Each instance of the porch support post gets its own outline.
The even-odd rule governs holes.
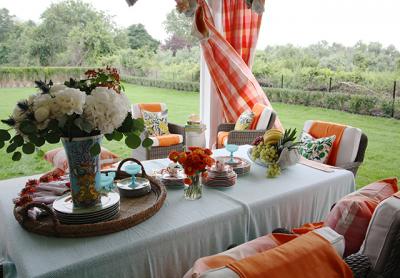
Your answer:
[[[215,86],[210,75],[207,65],[204,59],[201,53],[200,62],[200,114],[202,122],[207,126],[206,135],[206,140],[208,148],[209,146],[211,149],[216,142],[217,133],[217,129],[218,125],[224,121],[223,114],[222,105],[218,96],[215,90],[216,90]],[[219,32],[223,33],[222,22],[222,0],[207,0],[208,3],[213,16],[215,26]]]

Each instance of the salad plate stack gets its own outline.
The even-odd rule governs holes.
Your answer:
[[[230,187],[236,184],[237,176],[237,175],[230,165],[218,165],[218,164],[213,166],[208,169],[208,175],[206,179],[205,180],[204,184],[210,187]]]
[[[221,156],[214,158],[217,160],[225,162],[223,163],[232,167],[234,172],[236,172],[237,175],[240,176],[244,175],[250,172],[251,163],[249,160],[239,157],[234,157],[234,161],[233,162],[230,160],[230,156]]]
[[[186,177],[186,176],[183,172],[179,172],[175,175],[172,175],[167,172],[167,173],[162,174],[160,178],[161,182],[167,187],[183,187],[184,185],[184,180]]]
[[[90,224],[107,221],[113,219],[118,215],[120,208],[120,198],[119,193],[111,192],[107,194],[102,196],[100,204],[93,207],[87,208],[75,208],[72,203],[72,199],[71,194],[65,195],[54,201],[53,205],[53,209],[59,221],[64,224],[73,224],[77,225],[82,224]]]

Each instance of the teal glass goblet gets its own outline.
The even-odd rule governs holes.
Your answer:
[[[100,183],[102,190],[106,191],[104,192],[109,192],[113,190],[114,186],[113,182],[115,177],[115,175],[107,175],[102,173],[101,176]]]
[[[238,145],[232,144],[227,144],[225,147],[225,148],[229,153],[230,151],[230,160],[226,162],[229,163],[235,163],[235,161],[233,157],[233,153],[237,151],[239,147]]]
[[[125,167],[124,171],[131,175],[131,183],[130,187],[135,188],[137,184],[136,183],[136,177],[135,175],[139,173],[141,170],[141,166],[135,163],[134,164],[130,164],[125,166]]]

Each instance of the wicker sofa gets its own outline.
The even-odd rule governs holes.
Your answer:
[[[397,193],[381,202],[375,210],[369,225],[363,244],[358,252],[344,258],[345,263],[349,266],[352,271],[355,278],[400,278],[400,193]],[[226,268],[216,268],[202,274],[200,277],[209,278],[217,278],[222,277],[229,278],[238,278],[239,276]],[[283,228],[278,228],[272,233],[289,233],[291,232]],[[238,245],[232,244],[228,249],[235,247]],[[337,246],[340,246],[334,238],[333,240]]]

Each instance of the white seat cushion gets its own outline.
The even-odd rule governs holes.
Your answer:
[[[266,107],[261,114],[258,121],[256,128],[256,130],[265,130],[267,127],[271,117],[272,113],[272,109]]]
[[[336,163],[336,165],[341,165],[349,163],[354,162],[357,156],[358,151],[362,132],[360,129],[349,126],[347,126],[343,133],[339,147]],[[310,120],[305,122],[303,130],[308,133],[314,121]]]
[[[394,196],[390,197],[379,204],[374,213],[370,222],[364,242],[360,250],[360,252],[368,257],[372,265],[373,273],[378,276],[383,272],[386,261],[389,257],[392,245],[395,243],[395,238],[400,229],[400,193],[396,193],[398,197]]]

